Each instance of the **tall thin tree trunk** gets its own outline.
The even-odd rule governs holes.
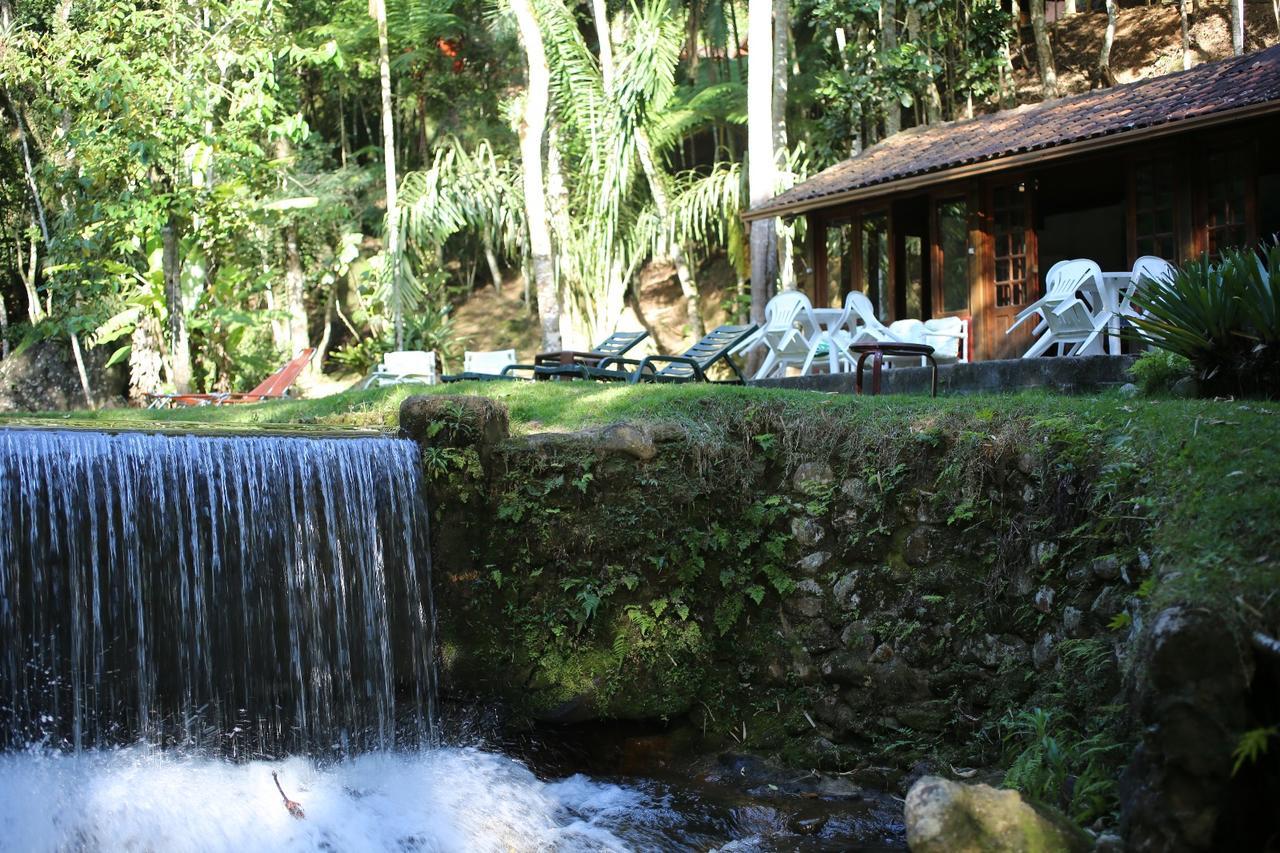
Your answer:
[[[386,188],[386,261],[390,265],[388,271],[393,313],[395,344],[398,350],[404,349],[404,314],[403,295],[400,290],[401,274],[401,256],[397,195],[397,180],[394,119],[385,0],[370,0],[370,12],[376,21],[378,34],[383,156]]]
[[[1045,18],[1045,0],[1029,0],[1039,70],[1042,84],[1042,92],[1045,100],[1056,99],[1059,95],[1056,70],[1047,24]]]
[[[148,394],[160,393],[164,380],[164,358],[163,335],[158,318],[152,312],[141,312],[132,334],[129,361],[129,398],[141,404]]]
[[[1097,66],[1097,74],[1098,82],[1101,87],[1110,87],[1115,85],[1115,78],[1110,65],[1110,56],[1114,40],[1118,15],[1118,7],[1117,0],[1106,0],[1107,24]]]
[[[1233,54],[1237,56],[1243,55],[1245,48],[1245,17],[1244,0],[1231,0],[1231,25]]]
[[[936,124],[942,120],[942,101],[940,92],[932,73],[921,74],[921,86],[923,90],[917,99],[918,103],[923,102],[924,112],[924,120],[926,124]],[[932,51],[921,32],[920,12],[915,4],[908,6],[906,17],[906,27],[910,41],[918,45],[923,45],[932,65]]]
[[[750,202],[753,206],[764,203],[773,197],[776,189],[776,165],[774,148],[773,111],[772,0],[748,0],[748,40],[750,47],[748,63],[748,177]],[[765,304],[772,295],[778,273],[775,224],[773,219],[752,220],[750,234],[751,270],[751,320],[757,323],[763,322]]]
[[[502,275],[500,266],[497,258],[492,239],[486,234],[482,237],[483,249],[491,277],[492,285],[496,293],[501,293],[502,281]]]
[[[836,27],[835,32],[835,40],[842,67],[846,74],[850,74],[850,67],[847,54],[847,35],[844,27]],[[862,151],[862,141],[860,123],[851,128],[850,150],[850,156],[857,156]]]
[[[542,331],[542,346],[545,351],[561,351],[560,307],[553,266],[550,231],[548,225],[542,163],[542,145],[548,111],[550,75],[541,33],[530,0],[512,0],[511,5],[516,18],[526,55],[528,70],[528,88],[519,130],[527,227],[529,231],[530,253]]]
[[[350,145],[347,128],[347,121],[345,111],[345,98],[340,89],[338,98],[339,120],[340,150],[340,162],[343,169],[347,166],[350,149]]]
[[[1192,66],[1192,57],[1189,33],[1189,19],[1188,0],[1179,0],[1179,8],[1181,28],[1182,68],[1188,71]],[[1280,0],[1275,0],[1278,10],[1280,10]],[[1277,25],[1280,26],[1280,18]]]
[[[10,353],[9,330],[9,321],[7,307],[2,293],[0,293],[0,359],[7,358]]]
[[[316,352],[311,362],[315,375],[320,375],[329,348],[331,343],[334,321],[337,310],[337,299],[338,283],[336,279],[328,288],[324,312],[324,323],[320,338],[316,347]]]
[[[1064,16],[1069,16],[1077,14],[1078,10],[1076,0],[1065,0],[1064,9]]]
[[[786,116],[790,70],[789,56],[791,39],[789,5],[791,0],[773,0],[773,41],[772,48],[773,72],[771,108],[771,120],[776,171],[774,192],[782,192],[791,187],[791,176],[786,160],[789,150]],[[777,239],[779,286],[781,290],[794,290],[797,285],[794,263],[794,229],[791,225],[775,219]]]
[[[1280,0],[1272,0],[1273,14],[1275,20],[1278,34],[1280,32]]]
[[[305,303],[305,280],[300,252],[297,223],[289,219],[282,229],[285,265],[284,286],[284,306],[287,319],[286,324],[290,357],[310,346],[308,322]],[[277,160],[283,160],[291,155],[291,147],[287,139],[281,137],[276,140],[275,151]],[[308,368],[314,372],[318,370],[318,362],[313,359]]]
[[[896,0],[882,0],[879,8],[880,44],[882,53],[888,54],[897,52],[898,46],[896,12]],[[891,136],[901,130],[901,105],[898,93],[889,90],[882,102],[884,117],[885,137]]]
[[[181,289],[181,265],[179,223],[174,215],[170,214],[167,224],[162,229],[162,269],[165,288],[165,297],[169,323],[169,347],[172,379],[177,393],[189,393],[191,389],[192,370],[188,335]]]

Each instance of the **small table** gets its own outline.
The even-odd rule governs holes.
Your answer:
[[[879,395],[881,390],[881,376],[883,357],[887,355],[926,358],[931,368],[931,396],[936,397],[938,373],[938,365],[933,355],[934,347],[923,344],[888,342],[854,343],[848,348],[859,355],[855,371],[855,390],[860,396],[863,392],[862,376],[863,366],[868,357],[872,357],[872,380],[871,395]]]

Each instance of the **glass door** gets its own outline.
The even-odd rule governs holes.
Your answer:
[[[1012,334],[1006,334],[1018,313],[1039,296],[1039,288],[1034,231],[1031,224],[1032,186],[1028,183],[1016,182],[992,187],[990,193],[991,276],[987,284],[990,309],[985,324],[986,358],[1018,358],[1029,348],[1033,339],[1031,333],[1034,323],[1025,322]]]

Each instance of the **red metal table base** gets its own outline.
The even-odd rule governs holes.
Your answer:
[[[872,357],[872,372],[871,395],[881,394],[881,377],[884,355],[926,358],[931,368],[931,396],[937,397],[938,365],[933,356],[933,348],[926,345],[908,344],[876,343],[878,344],[855,344],[851,349],[860,354],[856,365],[855,380],[855,389],[857,394],[863,394],[863,367],[868,357]]]

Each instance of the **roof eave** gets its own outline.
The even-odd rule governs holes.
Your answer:
[[[747,222],[766,218],[787,217],[885,195],[906,192],[928,186],[1067,157],[1094,152],[1131,143],[1165,137],[1280,111],[1280,100],[1273,100],[1209,114],[1076,141],[922,173],[807,199],[802,199],[779,205],[770,203],[743,212],[741,218]]]

